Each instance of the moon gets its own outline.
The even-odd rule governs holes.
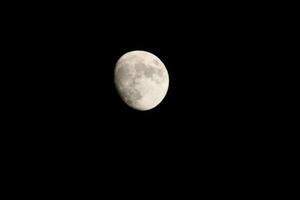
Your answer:
[[[144,51],[137,50],[126,53],[120,57],[116,64],[114,74],[114,80],[117,91],[123,101],[130,107],[137,110],[144,111],[149,110],[157,106],[163,100],[167,93],[169,85],[169,77],[168,72],[164,64],[158,57],[151,53]]]

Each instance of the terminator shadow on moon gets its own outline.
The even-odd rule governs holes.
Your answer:
[[[151,109],[155,107],[162,101],[166,94],[168,89],[169,83],[169,78],[167,70],[161,60],[154,55],[148,52],[144,51],[132,51],[125,54],[117,61],[115,69],[115,84],[119,94],[123,101],[129,106],[135,109],[140,110],[147,110]]]

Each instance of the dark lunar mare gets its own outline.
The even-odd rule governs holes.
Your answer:
[[[129,72],[130,70],[128,69],[132,66],[125,63],[119,67],[116,74],[116,82],[118,86],[119,93],[121,94],[121,98],[127,103],[130,105],[135,103],[137,101],[142,98],[142,96],[139,91],[135,88],[136,82],[137,84],[136,79],[140,77],[142,75],[138,76],[132,77]],[[131,79],[128,87],[127,87],[122,84],[124,80],[129,80],[127,79]]]

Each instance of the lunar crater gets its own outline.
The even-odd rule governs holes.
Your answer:
[[[156,65],[159,65],[159,61],[157,59],[153,59],[153,63]]]

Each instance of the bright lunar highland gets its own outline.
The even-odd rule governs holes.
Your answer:
[[[164,98],[168,90],[169,84],[169,77],[168,72],[165,66],[161,60],[157,57],[151,53],[144,51],[132,51],[127,53],[120,57],[116,64],[114,74],[114,79],[117,90],[120,96],[127,105],[134,109],[143,111],[151,109],[157,106]]]

